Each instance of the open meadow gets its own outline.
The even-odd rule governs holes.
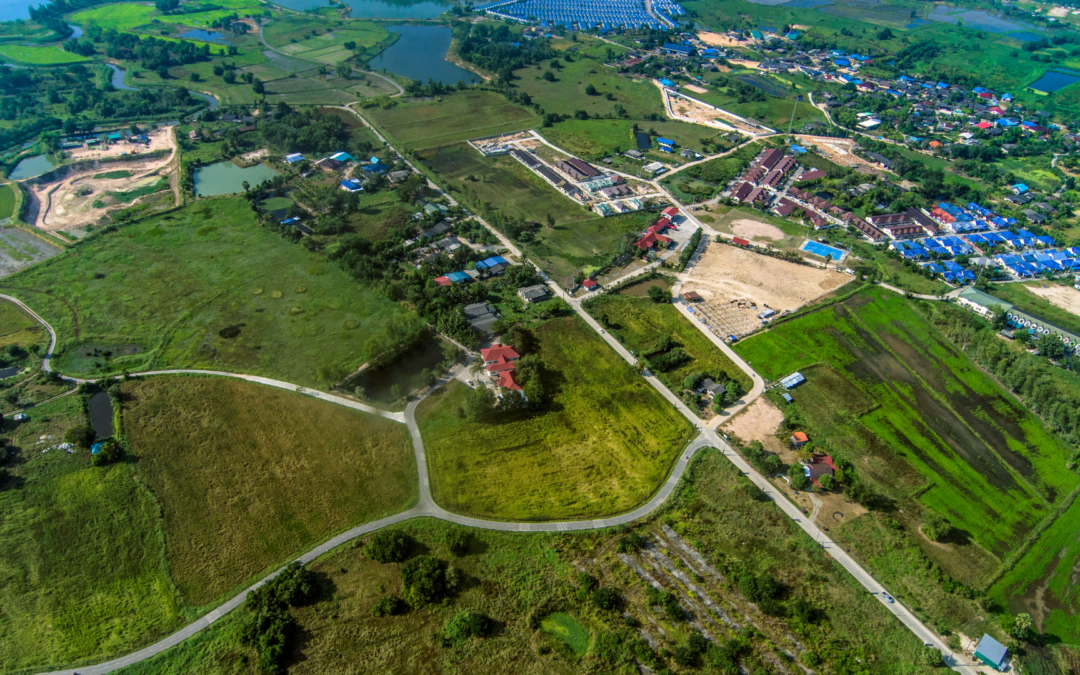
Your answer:
[[[1039,318],[1062,329],[1080,334],[1080,292],[1071,285],[1063,285],[1056,282],[1039,280],[1019,283],[1005,283],[991,284],[989,288],[990,294],[1011,304],[1018,310]]]
[[[693,429],[686,420],[577,317],[551,320],[535,328],[540,358],[549,371],[543,386],[553,399],[546,410],[518,419],[491,423],[469,422],[458,411],[468,389],[460,383],[423,401],[416,414],[424,439],[435,501],[450,511],[480,517],[511,520],[542,520],[598,517],[626,512],[648,499],[663,481]]]
[[[835,455],[853,460],[883,493],[896,500],[917,499],[922,506],[944,514],[959,531],[999,558],[1018,546],[1030,532],[1080,481],[1064,464],[1071,451],[1038,420],[947,340],[899,295],[871,288],[838,303],[781,324],[736,346],[736,350],[769,380],[802,369],[809,382],[792,392],[797,410],[811,438],[830,447]],[[983,569],[967,569],[968,584],[983,579],[994,567],[986,560]]]
[[[0,289],[26,302],[58,331],[59,345],[55,366],[67,375],[88,375],[174,367],[226,369],[273,377],[308,386],[325,385],[352,371],[385,347],[382,337],[392,324],[411,323],[411,314],[375,292],[359,285],[333,263],[258,226],[244,199],[238,197],[207,200],[90,238],[49,262],[5,280]]]
[[[340,530],[407,508],[416,497],[417,475],[411,444],[405,425],[299,394],[233,379],[193,377],[156,377],[124,385],[123,424],[138,470],[161,506],[169,570],[184,605],[204,606]]]

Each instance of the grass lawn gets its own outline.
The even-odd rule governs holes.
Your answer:
[[[638,355],[646,356],[653,352],[661,337],[669,337],[690,357],[688,361],[674,370],[658,373],[659,378],[676,394],[682,391],[684,378],[694,373],[723,371],[731,378],[741,382],[747,391],[753,383],[728,357],[683,316],[671,303],[655,303],[647,297],[608,292],[588,304],[588,311],[594,316],[606,315],[610,332]]]
[[[796,105],[795,93],[785,97],[767,95],[764,101],[739,102],[734,87],[729,77],[749,77],[749,82],[761,80],[782,91],[785,85],[770,77],[755,72],[754,76],[723,75],[710,81],[709,90],[703,94],[683,88],[681,92],[688,96],[744,117],[756,120],[778,131],[784,132],[792,122],[794,112],[793,130],[798,131],[810,121],[825,122],[824,113],[804,100]]]
[[[507,218],[544,224],[530,241],[518,243],[538,259],[542,266],[560,282],[568,284],[577,271],[607,262],[625,240],[633,238],[656,219],[649,211],[605,218],[587,210],[561,193],[510,157],[484,157],[467,144],[461,143],[420,153],[420,159],[443,179],[447,187],[461,195],[462,201],[480,210],[493,207]],[[555,227],[546,227],[548,215],[555,219]]]
[[[806,374],[809,382],[792,393],[811,437],[828,443],[836,454],[852,459],[891,498],[902,499],[915,495],[920,503],[945,515],[969,537],[999,557],[1018,545],[1054,504],[1075,487],[1080,479],[1064,465],[1070,451],[1046,427],[939,333],[900,296],[877,288],[866,290],[841,303],[782,323],[739,344],[734,348],[769,380],[820,363]]]
[[[231,379],[190,377],[159,377],[129,382],[124,387],[123,425],[140,472],[162,506],[170,572],[185,605],[206,605],[250,578],[285,561],[342,529],[407,508],[416,497],[417,477],[408,431],[401,424],[291,392]]]
[[[0,186],[0,218],[7,218],[14,214],[15,203],[15,195],[11,186],[5,184]]]
[[[512,103],[499,94],[485,91],[467,90],[429,101],[410,102],[391,99],[385,106],[373,105],[363,110],[364,115],[383,128],[385,132],[409,149],[416,151],[433,148],[470,139],[523,130],[537,125],[540,120],[532,110]]]
[[[1051,157],[1022,157],[1020,158],[1007,158],[999,161],[998,165],[1003,172],[1011,172],[1022,182],[1037,189],[1050,193],[1056,191],[1061,184],[1062,180],[1058,175],[1053,172],[1050,165]]]
[[[49,261],[4,280],[3,289],[28,303],[58,331],[60,357],[54,365],[63,373],[82,375],[171,367],[214,368],[258,374],[310,386],[320,386],[357,367],[382,349],[381,337],[393,321],[412,321],[410,314],[372,290],[360,286],[332,262],[255,225],[253,215],[241,197],[201,200],[180,210],[136,223],[85,241]],[[93,348],[112,352],[110,357],[93,357]]]
[[[1056,282],[1042,281],[1037,280],[1020,283],[1007,283],[991,284],[989,291],[992,295],[1013,305],[1019,310],[1042,319],[1063,329],[1080,334],[1080,317],[1052,303],[1031,291],[1028,287],[1049,287],[1061,285]]]
[[[544,386],[554,393],[550,410],[515,421],[487,424],[471,423],[457,414],[468,388],[460,384],[421,403],[417,416],[425,444],[434,497],[442,507],[461,514],[511,520],[542,520],[597,517],[627,512],[647,499],[660,485],[693,430],[686,420],[577,317],[549,321],[535,329],[543,362],[553,373]]]
[[[594,119],[586,120],[570,119],[538,130],[550,142],[574,155],[593,160],[604,158],[614,153],[636,148],[636,138],[631,131],[635,121],[614,119]],[[680,156],[659,152],[656,148],[655,137],[660,136],[677,141],[679,149],[688,148],[700,151],[702,147],[701,139],[715,137],[718,131],[705,127],[671,120],[638,122],[639,129],[650,133],[654,138],[653,149],[645,154],[651,160],[658,159],[668,164],[681,162]],[[636,169],[623,167],[625,172],[634,173]]]
[[[653,673],[675,667],[669,658],[654,654],[624,622],[623,611],[663,648],[681,645],[700,621],[721,644],[737,636],[710,611],[701,609],[703,596],[737,619],[748,615],[761,632],[737,658],[745,673],[767,672],[793,639],[820,658],[819,672],[858,672],[858,663],[873,660],[875,674],[914,675],[921,643],[772,504],[756,500],[748,482],[716,451],[705,451],[694,460],[689,477],[674,494],[664,520],[687,541],[695,544],[709,564],[726,576],[750,570],[784,579],[784,608],[797,600],[809,601],[822,619],[812,623],[763,615],[728,582],[694,575],[692,592],[674,580],[672,572],[654,570],[640,551],[626,554],[693,613],[694,622],[673,620],[648,598],[646,584],[618,555],[619,532],[533,534],[464,529],[435,520],[415,520],[395,527],[418,541],[418,552],[440,558],[462,571],[461,590],[443,603],[381,619],[370,615],[375,602],[402,589],[398,564],[375,564],[354,547],[345,547],[311,565],[326,577],[327,594],[313,605],[293,610],[300,625],[302,655],[287,664],[293,675],[363,672],[553,675],[637,672],[636,663],[648,662]],[[242,608],[177,647],[139,665],[119,671],[119,675],[255,674],[254,652],[240,643],[240,629],[250,615]],[[440,635],[448,620],[464,608],[479,612],[498,622],[496,631],[456,647],[444,645]],[[620,611],[599,611],[579,585],[578,572],[582,570],[623,598]],[[467,554],[455,557],[447,551],[446,536],[465,532],[471,540]],[[634,528],[646,537],[664,536],[660,517]],[[688,579],[681,561],[674,570]]]
[[[0,44],[0,57],[19,63],[34,65],[53,65],[88,61],[87,57],[72,53],[55,46],[38,46],[11,44]]]
[[[86,422],[80,397],[70,396],[32,409],[29,420],[5,432],[6,440],[15,447],[17,460],[10,466],[0,494],[0,572],[5,580],[0,586],[0,616],[0,670],[8,671],[64,665],[84,659],[98,661],[127,652],[142,642],[172,629],[178,621],[176,602],[164,568],[157,505],[139,477],[135,465],[121,463],[102,468],[90,467],[86,451],[67,454],[60,449],[41,450],[59,442],[68,428]],[[46,444],[38,442],[40,436],[53,436]]]
[[[736,177],[765,147],[759,143],[753,142],[743,146],[726,156],[704,162],[662,179],[661,183],[683,203],[693,203],[706,201],[714,197],[725,188],[728,182]]]

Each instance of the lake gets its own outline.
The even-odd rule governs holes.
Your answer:
[[[264,164],[260,164],[246,168],[239,167],[231,161],[225,161],[197,169],[194,175],[195,195],[200,196],[211,196],[240,193],[244,191],[243,182],[247,181],[252,188],[280,175],[275,170]]]
[[[35,177],[47,172],[57,166],[44,154],[43,154],[21,160],[9,176],[13,180],[20,180]]]
[[[95,440],[99,441],[113,435],[113,409],[111,399],[108,393],[100,391],[90,398],[89,403],[89,411],[93,428],[95,432]]]
[[[440,2],[429,0],[399,0],[395,1],[375,0],[343,0],[350,8],[350,18],[404,19],[420,19],[435,18],[450,9],[450,2]]]
[[[430,79],[447,84],[456,84],[459,80],[468,83],[479,81],[479,76],[472,72],[445,60],[452,38],[451,28],[441,26],[392,26],[387,29],[402,35],[397,42],[370,61],[370,68],[376,71],[384,69],[391,73],[424,83]]]
[[[1080,77],[1062,72],[1052,71],[1048,71],[1038,80],[1029,86],[1029,88],[1045,93],[1052,93],[1080,81]]]
[[[179,33],[179,37],[188,39],[199,40],[219,44],[227,44],[227,36],[222,33],[214,31],[208,31],[200,29],[191,29],[183,33]]]

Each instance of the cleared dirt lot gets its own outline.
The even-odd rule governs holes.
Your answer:
[[[105,148],[92,148],[86,147],[74,150],[66,151],[71,160],[77,161],[143,154],[159,150],[165,150],[175,147],[172,127],[167,127],[162,129],[146,131],[149,141],[149,145],[135,144],[124,142],[115,143]]]
[[[743,46],[746,42],[740,42],[726,35],[722,34],[705,31],[699,31],[698,38],[703,42],[710,45],[715,46],[732,47]]]
[[[802,135],[796,135],[800,145],[814,147],[827,159],[841,166],[858,168],[880,176],[887,175],[881,169],[873,165],[864,159],[854,154],[853,150],[856,145],[855,141],[849,139],[831,138],[826,139],[818,137]]]
[[[800,265],[757,254],[735,246],[715,242],[710,244],[701,259],[694,267],[692,276],[684,283],[684,290],[696,290],[707,301],[717,303],[749,300],[759,306],[765,306],[778,312],[794,310],[811,301],[835,290],[852,279],[847,275]]]
[[[759,237],[774,240],[779,240],[784,239],[787,235],[779,228],[770,224],[748,219],[735,220],[731,225],[732,233],[737,236],[749,239],[753,239]]]
[[[1044,286],[1033,285],[1026,286],[1029,291],[1043,298],[1058,307],[1076,315],[1080,316],[1080,292],[1072,287],[1054,285]]]

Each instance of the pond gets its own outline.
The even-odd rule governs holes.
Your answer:
[[[426,83],[429,79],[448,84],[455,84],[459,81],[476,82],[479,78],[476,74],[445,60],[452,38],[451,28],[441,26],[391,26],[388,30],[401,34],[397,42],[370,61],[370,68],[376,71],[384,69],[391,73],[421,82]]]
[[[101,391],[92,396],[89,401],[89,410],[91,421],[95,434],[95,440],[100,440],[112,436],[113,432],[113,410],[111,398],[108,393]]]
[[[184,38],[204,41],[219,44],[225,44],[228,42],[226,34],[214,31],[208,31],[201,29],[189,29],[188,31],[179,34],[179,37]]]
[[[421,344],[395,362],[374,370],[367,370],[356,380],[356,385],[362,388],[366,399],[376,404],[390,406],[398,403],[391,391],[396,386],[402,395],[424,386],[422,374],[425,369],[434,371],[444,359],[441,342],[436,340]]]
[[[243,184],[246,180],[252,188],[279,175],[277,171],[264,164],[259,164],[246,168],[242,168],[230,161],[226,161],[200,168],[195,171],[194,178],[195,192],[196,196],[210,196],[239,193],[244,192]]]
[[[1053,71],[1048,71],[1038,80],[1029,86],[1030,89],[1045,93],[1052,93],[1080,81],[1080,77],[1063,72]]]
[[[450,3],[430,0],[343,0],[350,8],[350,18],[400,19],[422,19],[435,18],[450,9]]]
[[[137,88],[127,85],[125,82],[126,71],[110,63],[105,64],[112,70],[112,75],[110,81],[112,85],[115,89],[132,91]]]
[[[672,285],[670,281],[666,279],[660,278],[637,283],[630,286],[626,287],[619,291],[619,295],[625,295],[639,297],[647,296],[650,288],[655,287],[659,287],[666,291],[670,289]]]
[[[11,180],[20,180],[38,176],[51,170],[57,166],[44,154],[43,154],[21,160],[9,176]]]
[[[965,27],[986,31],[992,33],[1010,33],[1016,31],[1023,31],[1032,27],[1017,21],[1007,20],[999,16],[995,16],[981,10],[961,10],[957,8],[936,5],[927,18],[931,21],[953,23],[962,22]]]

